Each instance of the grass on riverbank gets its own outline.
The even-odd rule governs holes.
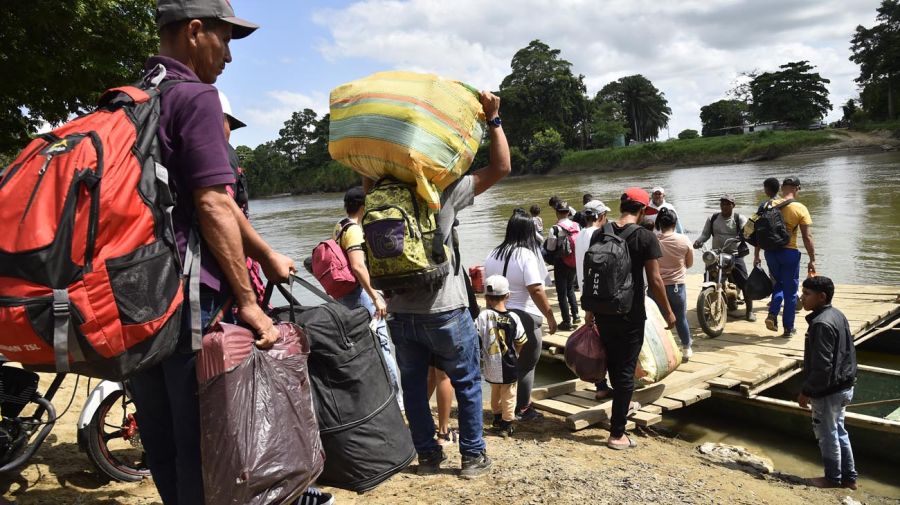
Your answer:
[[[833,131],[769,131],[743,135],[733,135],[650,143],[624,147],[567,152],[560,164],[558,172],[627,170],[645,168],[650,166],[667,165],[672,166],[737,162],[770,159],[793,153],[808,147],[833,143],[839,140]]]
[[[889,131],[893,133],[895,137],[900,136],[900,120],[892,120],[894,121],[868,122],[858,125],[854,125],[851,129],[858,131],[864,132],[885,131]]]

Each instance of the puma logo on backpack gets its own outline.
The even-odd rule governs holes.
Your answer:
[[[436,215],[416,194],[414,186],[389,178],[382,178],[366,195],[366,210],[361,221],[365,237],[368,268],[373,287],[382,290],[396,292],[423,287],[435,290],[441,287],[450,270],[450,252],[438,229]]]
[[[7,170],[0,172],[0,295],[0,350],[7,358],[39,371],[73,372],[102,379],[120,380],[160,362],[175,349],[182,321],[182,272],[171,220],[172,200],[166,169],[156,160],[160,93],[178,81],[168,81],[158,87],[142,84],[111,89],[104,94],[97,109],[33,140]]]
[[[595,314],[616,315],[624,315],[630,312],[635,294],[630,253],[627,246],[626,239],[641,227],[634,224],[629,225],[620,235],[616,235],[611,225],[608,223],[594,234],[584,259],[584,284],[582,288],[582,308]]]
[[[753,225],[753,230],[747,240],[751,244],[759,247],[764,250],[773,250],[782,248],[789,244],[791,238],[791,234],[787,227],[782,214],[781,209],[794,202],[793,198],[774,206],[767,202],[760,211]]]

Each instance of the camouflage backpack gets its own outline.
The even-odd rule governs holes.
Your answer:
[[[392,292],[401,292],[411,288],[424,287],[435,290],[441,287],[450,269],[449,251],[437,227],[436,213],[417,197],[414,186],[389,178],[382,178],[368,193],[366,199],[366,210],[361,221],[365,237],[368,268],[373,287],[377,289]]]

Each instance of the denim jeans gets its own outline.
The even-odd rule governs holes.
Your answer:
[[[777,317],[783,302],[784,306],[783,317],[783,330],[790,330],[794,328],[795,312],[799,282],[800,252],[796,249],[784,248],[765,252],[765,258],[774,281],[773,290],[769,311],[770,316]]]
[[[416,314],[394,313],[389,316],[388,324],[396,351],[403,387],[405,411],[416,450],[420,455],[429,453],[439,448],[435,438],[435,426],[427,395],[427,378],[430,361],[433,357],[437,364],[448,376],[454,389],[457,401],[460,438],[459,445],[460,453],[466,456],[475,456],[486,450],[483,438],[483,412],[479,347],[479,341],[473,321],[467,309],[461,308],[446,312],[431,314]]]
[[[676,318],[676,330],[683,347],[691,347],[692,341],[690,329],[687,317],[687,293],[685,284],[665,285],[668,302]]]
[[[400,384],[399,375],[396,361],[391,350],[387,324],[383,318],[376,321],[376,328],[375,332],[378,338],[382,353],[389,373],[390,381],[397,398],[398,404],[402,410],[404,406]],[[371,298],[365,290],[358,286],[354,291],[337,300],[349,309],[354,309],[361,306],[365,307],[373,318],[375,313],[375,304]]]
[[[158,365],[134,376],[129,381],[129,387],[137,410],[136,414],[148,466],[164,505],[182,504],[189,505],[204,503],[200,445],[199,405],[196,374],[196,354],[192,352],[175,352]],[[204,327],[227,296],[201,288],[201,322]],[[181,339],[190,339],[190,312],[186,294],[183,315]],[[226,311],[223,318],[224,322],[233,322],[232,311]]]
[[[851,403],[853,395],[853,387],[821,398],[811,399],[812,417],[813,430],[818,442],[823,460],[826,479],[836,484],[843,482],[855,482],[857,477],[852,450],[848,433],[844,427],[845,407]]]
[[[554,265],[554,281],[563,323],[571,323],[571,320],[578,317],[578,305],[577,298],[575,294],[576,270],[560,261]]]

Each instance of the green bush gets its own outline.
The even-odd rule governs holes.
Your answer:
[[[678,139],[684,140],[689,139],[694,139],[699,137],[699,131],[692,129],[685,129],[678,134]]]
[[[535,133],[528,154],[528,166],[530,172],[541,174],[546,173],[558,166],[563,157],[565,150],[565,145],[561,135],[555,130],[551,128]]]

